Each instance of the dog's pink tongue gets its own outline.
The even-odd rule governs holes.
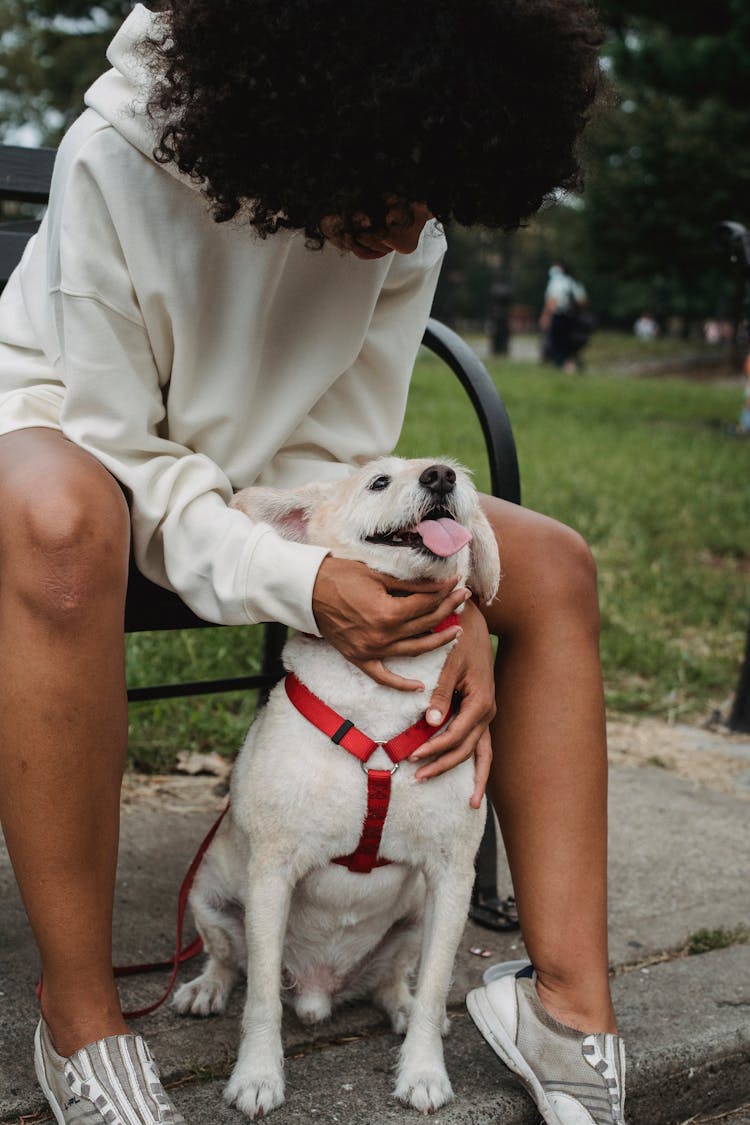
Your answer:
[[[425,520],[419,523],[414,530],[420,535],[425,546],[434,554],[441,557],[450,557],[471,541],[472,535],[464,526],[449,518],[445,517],[439,519]]]

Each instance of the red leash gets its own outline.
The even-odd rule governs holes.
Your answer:
[[[143,1008],[122,1013],[125,1019],[136,1019],[152,1013],[166,1001],[173,989],[180,966],[201,952],[203,948],[202,938],[198,937],[183,949],[182,944],[182,937],[185,915],[189,893],[199,866],[229,808],[228,803],[203,840],[183,880],[178,897],[176,939],[175,954],[170,960],[126,966],[113,966],[113,976],[119,977],[151,972],[171,970],[171,975],[165,990],[161,997],[151,1004]],[[36,987],[37,1000],[41,1000],[43,980],[41,974]]]

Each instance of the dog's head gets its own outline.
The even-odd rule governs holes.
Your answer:
[[[387,457],[370,462],[339,482],[317,482],[286,491],[256,486],[239,492],[231,503],[256,521],[267,522],[286,538],[328,547],[335,556],[359,560],[372,568],[401,579],[438,578],[457,573],[481,600],[490,603],[498,589],[500,570],[496,539],[480,507],[477,494],[466,470],[452,460],[407,459]]]

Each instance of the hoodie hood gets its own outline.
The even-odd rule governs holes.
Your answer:
[[[141,4],[137,4],[114,37],[106,53],[112,68],[95,81],[85,94],[84,101],[125,139],[147,157],[153,161],[153,151],[158,140],[158,127],[145,111],[152,80],[150,72],[138,50],[140,44],[152,34],[159,34],[163,28],[163,16],[150,11]],[[174,163],[161,166],[185,184],[195,187],[190,178],[182,175]]]

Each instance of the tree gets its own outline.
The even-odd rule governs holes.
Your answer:
[[[657,0],[601,0],[600,8],[612,31],[609,54],[621,79],[635,89],[646,87],[673,94],[689,104],[696,105],[708,99],[717,99],[725,105],[740,109],[747,105],[748,49],[750,45],[750,10],[744,0],[681,0],[680,5],[666,5]]]
[[[42,143],[56,144],[65,129],[81,110],[84,91],[106,66],[105,52],[114,32],[133,6],[129,0],[29,0],[0,0],[0,85],[3,91],[0,107],[0,127],[7,138],[9,128],[30,127]]]
[[[632,300],[663,313],[672,312],[695,318],[717,311],[727,313],[732,302],[724,262],[711,246],[713,225],[725,218],[750,219],[750,147],[747,142],[745,99],[750,77],[750,10],[744,0],[689,0],[674,8],[652,0],[604,0],[602,8],[612,30],[607,50],[615,89],[614,104],[595,121],[588,140],[588,186],[585,196],[587,233],[594,267],[601,281],[612,276],[621,280],[614,295],[616,315],[632,316],[641,310]]]

